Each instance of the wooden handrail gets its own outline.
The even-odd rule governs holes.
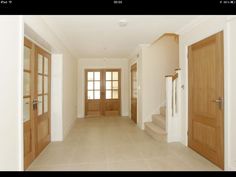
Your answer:
[[[182,70],[180,68],[176,68],[175,71]]]
[[[178,73],[176,73],[176,74],[172,76],[172,81],[173,81],[178,78]]]
[[[164,77],[172,77],[172,81],[173,81],[178,78],[178,73],[174,74],[176,75],[167,75]]]
[[[165,75],[165,77],[173,77],[173,75]]]

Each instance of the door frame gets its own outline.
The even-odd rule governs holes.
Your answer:
[[[228,90],[227,84],[228,80],[227,79],[228,73],[227,75],[228,64],[227,66],[228,59],[226,53],[227,53],[226,49],[228,46],[226,42],[227,35],[224,33],[226,33],[225,29],[221,29],[221,30],[211,33],[206,36],[197,39],[190,43],[186,44],[185,45],[185,52],[186,64],[185,62],[186,70],[186,74],[185,76],[186,80],[184,84],[187,86],[185,87],[184,88],[182,84],[182,89],[186,88],[186,92],[185,96],[186,106],[185,104],[186,112],[185,114],[186,118],[186,126],[185,124],[186,130],[185,135],[186,138],[184,144],[188,147],[190,148],[188,139],[189,119],[190,119],[189,114],[189,66],[188,61],[189,63],[189,47],[194,44],[219,33],[222,32],[222,46],[223,68],[223,92],[224,96],[223,109],[224,110],[223,117],[223,123],[224,121],[223,130],[223,161],[224,159],[223,166],[223,170],[227,169],[228,167],[228,148],[228,140],[227,142],[228,136],[227,130],[228,126],[228,117],[227,119],[228,114],[227,110],[228,106],[228,99],[227,88]],[[207,158],[200,154],[198,154],[205,158]],[[209,160],[209,161],[215,165],[214,163]]]
[[[120,115],[121,117],[122,109],[122,90],[121,92],[122,86],[121,87],[122,83],[122,68],[103,68],[96,67],[92,68],[83,68],[84,79],[83,84],[84,84],[82,89],[84,90],[83,92],[83,96],[81,97],[85,100],[83,100],[84,104],[84,110],[83,108],[84,113],[84,117],[87,118],[91,116],[86,116],[86,110],[87,108],[86,103],[87,95],[86,97],[87,91],[87,81],[86,77],[87,79],[86,73],[89,71],[102,71],[101,74],[104,70],[105,73],[107,70],[118,70],[119,78],[119,93],[120,99],[119,97],[120,103],[119,117]],[[101,77],[101,89],[103,86],[105,90],[105,87],[102,82],[103,82],[102,79],[103,79],[103,75],[99,76]],[[104,102],[105,99],[104,99],[102,100],[100,101],[103,102]],[[105,111],[103,110],[102,110],[103,112]],[[106,115],[101,115],[104,116]]]

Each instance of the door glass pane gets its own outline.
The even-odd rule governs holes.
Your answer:
[[[42,94],[42,83],[43,83],[42,79],[43,79],[42,75],[38,75],[38,94]]]
[[[100,99],[100,91],[95,91],[95,99]]]
[[[30,120],[30,98],[24,98],[23,113],[23,117],[25,123],[27,121]]]
[[[48,77],[46,76],[44,76],[44,93],[48,93]]]
[[[94,82],[95,86],[95,90],[100,90],[100,81],[96,81]]]
[[[48,75],[48,58],[44,57],[44,74]]]
[[[111,81],[106,81],[106,89],[111,89]]]
[[[93,91],[88,91],[88,99],[93,99]]]
[[[113,72],[113,78],[111,79],[115,80],[118,80],[118,72]]]
[[[88,72],[88,80],[93,80],[93,72]]]
[[[106,80],[111,80],[111,72],[106,72]]]
[[[25,96],[31,95],[30,94],[30,73],[26,72],[24,72],[24,84],[23,88],[24,86],[23,91],[24,89],[23,94]]]
[[[106,99],[111,99],[111,90],[106,90]]]
[[[38,115],[42,115],[42,108],[43,110],[42,105],[43,105],[42,102],[42,96],[38,96],[38,107],[37,105],[38,109]]]
[[[41,73],[42,75],[43,71],[43,56],[39,54],[38,55],[38,73]]]
[[[95,75],[95,80],[100,80],[100,72],[96,72],[94,73]]]
[[[118,81],[113,81],[113,89],[118,89]]]
[[[24,48],[24,69],[29,70],[30,70],[30,48],[26,47],[25,45]]]
[[[44,113],[48,112],[48,96],[46,95],[44,95]]]
[[[93,90],[93,81],[89,81],[88,84],[88,90]]]
[[[113,90],[113,99],[118,99],[118,90]]]

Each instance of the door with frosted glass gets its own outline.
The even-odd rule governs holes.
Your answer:
[[[90,116],[116,116],[120,115],[120,69],[89,69],[85,70],[85,116],[89,117]]]
[[[107,69],[105,70],[104,71],[104,97],[103,114],[106,116],[118,116],[120,115],[121,105],[121,84],[120,79],[121,81],[121,76],[120,69]]]
[[[101,93],[102,89],[102,71],[100,70],[86,70],[85,73],[85,78],[86,82],[85,87],[85,115],[88,116],[101,116],[103,111],[102,110],[102,97]]]
[[[35,49],[35,83],[34,81],[35,86],[34,93],[35,91],[33,103],[34,101],[35,126],[36,132],[35,130],[36,136],[36,154],[37,155],[47,146],[50,141],[50,103],[51,105],[50,98],[50,87],[51,73],[50,75],[51,58],[50,54],[45,51],[42,49],[36,46]]]
[[[34,79],[33,78],[34,74],[33,63],[34,62],[33,57],[33,46],[31,42],[26,38],[24,40],[24,56],[23,81],[23,111],[24,131],[24,168],[26,169],[34,159],[35,146],[34,145],[34,130],[33,123],[34,125],[33,114],[33,108],[32,104],[34,96],[33,93],[33,83]]]

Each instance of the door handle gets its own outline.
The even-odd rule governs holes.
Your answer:
[[[32,105],[33,103],[33,108],[34,110],[38,108],[37,107],[38,103],[42,103],[43,102],[36,100],[38,99],[33,99]]]
[[[222,109],[224,101],[223,98],[219,97],[218,99],[214,100],[211,101],[217,103],[218,103],[219,109]]]

